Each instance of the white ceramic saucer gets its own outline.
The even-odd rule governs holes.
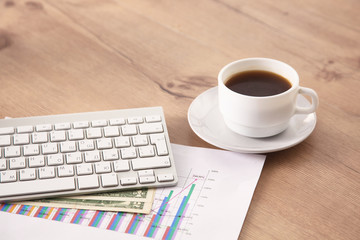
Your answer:
[[[277,151],[289,148],[301,142],[309,136],[315,128],[316,122],[316,114],[314,113],[306,115],[299,114],[293,116],[287,129],[281,133],[272,137],[262,138],[251,138],[243,136],[233,132],[227,128],[219,111],[218,104],[218,87],[214,87],[197,96],[191,104],[188,111],[188,121],[193,131],[201,138],[205,141],[217,147],[233,151],[247,153],[264,153]],[[310,102],[303,96],[299,95],[297,99],[297,104],[300,106],[309,106]]]

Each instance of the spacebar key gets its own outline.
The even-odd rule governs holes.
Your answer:
[[[28,181],[21,182],[7,183],[0,184],[0,197],[7,197],[21,195],[25,195],[43,193],[58,192],[71,190],[75,190],[75,183],[74,178],[48,179],[44,180]]]

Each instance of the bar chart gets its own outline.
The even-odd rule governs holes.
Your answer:
[[[190,213],[196,211],[197,206],[203,206],[197,203],[199,199],[204,199],[207,191],[211,190],[211,182],[215,180],[216,171],[205,170],[201,173],[194,173],[192,169],[189,171],[179,175],[179,182],[178,187],[157,189],[153,206],[151,213],[147,215],[143,214],[134,214],[119,212],[110,212],[60,208],[40,207],[25,205],[8,204],[4,203],[0,205],[0,211],[63,222],[67,223],[83,225],[100,228],[156,239],[177,239],[177,235],[191,235],[191,231],[187,226],[189,222],[195,216],[190,216]]]

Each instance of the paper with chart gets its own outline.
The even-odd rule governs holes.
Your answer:
[[[155,200],[150,214],[135,214],[120,212],[112,212],[70,209],[6,204],[0,205],[0,220],[5,222],[6,214],[13,213],[20,215],[26,215],[31,217],[47,219],[55,224],[63,225],[69,224],[80,225],[86,232],[85,226],[111,230],[121,237],[132,237],[160,239],[237,239],[241,229],[266,157],[258,155],[243,154],[219,150],[190,147],[172,144],[179,180],[177,187],[156,189]],[[7,236],[14,233],[7,232],[6,224],[19,224],[24,216],[18,216],[16,223],[7,221],[5,225],[0,226],[0,231]],[[31,229],[42,229],[35,222]],[[31,232],[26,236],[31,236]]]

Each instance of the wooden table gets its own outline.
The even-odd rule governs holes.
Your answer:
[[[289,63],[298,71],[301,78],[301,85],[315,89],[320,97],[320,106],[317,112],[318,120],[315,131],[302,143],[290,149],[274,153],[269,153],[242,230],[239,239],[360,239],[360,111],[359,103],[360,77],[360,4],[359,0],[313,1],[222,0],[142,1],[138,0],[118,1],[105,0],[23,1],[1,0],[0,8],[0,117],[19,117],[163,105],[172,143],[214,148],[192,133],[187,120],[187,110],[193,99],[207,89],[217,85],[217,75],[222,66],[234,60],[249,57],[270,57]]]

